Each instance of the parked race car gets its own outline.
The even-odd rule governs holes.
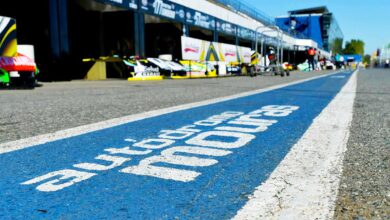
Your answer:
[[[4,86],[20,86],[25,87],[34,88],[36,84],[36,76],[39,72],[34,61],[30,58],[22,54],[18,53],[16,57],[0,57],[0,83]]]
[[[16,36],[16,20],[8,17],[4,17],[0,16],[0,87],[8,87],[10,86],[15,87],[20,86],[25,87],[34,88],[36,84],[36,76],[39,72],[35,62],[32,58],[18,52],[22,47],[18,46]]]
[[[129,79],[134,78],[156,77],[158,78],[158,77],[162,78],[161,74],[160,73],[160,69],[154,65],[150,65],[149,61],[146,59],[141,59],[137,57],[130,57],[126,59],[123,59],[123,61],[126,66],[126,75]]]
[[[233,75],[241,75],[242,71],[240,64],[237,62],[231,62],[227,64],[227,73]]]
[[[214,65],[211,63],[198,62],[189,60],[182,60],[181,59],[180,64],[184,66],[184,68],[186,71],[188,76],[191,77],[195,78],[210,77],[216,77],[217,75],[217,71]]]
[[[187,71],[185,69],[181,64],[171,61],[167,61],[157,58],[153,58],[141,59],[138,57],[133,56],[123,60],[123,61],[127,68],[126,71],[126,75],[131,79],[137,79],[141,78],[145,79],[148,78],[152,79],[181,77],[185,77],[187,75]]]
[[[187,73],[184,67],[184,66],[172,61],[167,61],[157,58],[147,58],[147,59],[150,63],[150,65],[154,65],[158,67],[160,70],[160,74],[166,77],[179,76],[181,76],[182,77],[187,75]]]

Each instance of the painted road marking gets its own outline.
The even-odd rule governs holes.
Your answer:
[[[248,202],[238,213],[235,219],[332,219],[342,170],[343,155],[346,150],[353,113],[353,107],[356,93],[357,77],[355,73],[347,84],[323,112],[317,117],[298,143],[296,143],[286,157],[279,165],[272,174],[268,180],[258,187]]]
[[[126,156],[151,154],[154,150],[169,148],[161,152],[161,155],[149,157],[141,161],[135,166],[129,166],[119,171],[121,172],[131,174],[147,176],[170,180],[186,182],[194,181],[202,173],[193,171],[154,165],[157,163],[162,163],[194,167],[207,167],[219,162],[214,159],[203,159],[195,157],[195,155],[218,156],[225,156],[233,152],[227,150],[239,148],[243,147],[256,138],[255,133],[265,132],[272,125],[278,122],[277,120],[260,119],[264,116],[280,118],[281,117],[286,117],[300,108],[296,106],[280,106],[270,105],[246,114],[242,112],[224,112],[196,122],[192,125],[185,126],[175,130],[162,130],[158,137],[145,139],[132,145],[133,148],[144,149],[148,150],[130,150],[130,147],[104,149],[104,151],[114,155],[121,154],[126,154]],[[97,175],[97,173],[80,172],[72,169],[65,169],[48,173],[22,183],[24,185],[28,185],[40,183],[36,189],[45,192],[49,192],[58,191],[75,184],[89,179]],[[96,163],[84,163],[74,164],[73,167],[88,171],[107,171],[118,167],[132,159],[130,158],[102,154],[95,157],[95,160],[109,161],[110,165],[103,165]],[[177,140],[183,140],[188,146],[172,147]],[[215,130],[211,130],[201,133],[204,128],[214,127]],[[183,153],[194,155],[190,157],[176,154]],[[227,122],[228,126],[218,126],[224,122]],[[56,184],[66,179],[70,180],[61,184]],[[219,136],[219,140],[215,139]]]
[[[39,145],[28,148],[17,146],[0,155],[1,168],[0,193],[0,206],[0,218],[9,217],[24,219],[29,218],[65,218],[69,219],[114,218],[170,219],[177,218],[224,219],[233,217],[247,202],[247,196],[253,193],[256,187],[265,181],[316,118],[338,93],[348,80],[351,74],[346,72],[339,74],[347,77],[334,80],[330,75],[262,93],[226,99],[212,104],[203,102],[201,106],[181,110],[176,108],[174,113],[161,113],[152,117],[143,116],[143,120],[131,118],[131,123],[120,123],[116,126],[80,134],[75,133],[67,137],[53,141],[36,139]],[[44,214],[37,210],[45,210]]]
[[[340,78],[345,78],[345,76],[333,76],[330,78],[337,78],[335,79]]]

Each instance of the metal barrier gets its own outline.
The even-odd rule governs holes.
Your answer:
[[[266,25],[275,25],[275,21],[272,17],[267,15],[263,12],[259,10],[254,8],[253,6],[246,2],[242,0],[212,0],[214,1],[224,5],[229,8],[233,10],[247,15],[255,19],[260,21]]]
[[[284,70],[283,65],[283,59],[284,53],[283,55],[284,46],[283,37],[284,33],[283,32],[278,26],[274,25],[275,26],[260,26],[256,28],[256,43],[255,48],[256,46],[256,52],[255,53],[257,57],[258,51],[258,33],[260,33],[261,39],[261,55],[260,59],[264,59],[264,64],[263,66],[259,65],[257,65],[260,69],[256,68],[256,66],[251,70],[251,76],[259,74],[269,73],[277,75],[286,76],[284,75],[289,76],[290,75],[288,70]],[[266,32],[274,32],[277,34],[276,39],[276,59],[274,63],[271,63],[267,66],[264,54],[265,54],[264,45],[266,38],[264,37]]]
[[[273,26],[277,26],[274,18],[255,8],[250,4],[246,2],[243,0],[210,0],[221,4],[222,4],[226,7],[230,8],[231,10],[245,14],[248,16],[253,18],[261,22],[266,26],[272,27]],[[290,30],[285,30],[280,29],[279,31],[283,34],[297,38],[302,39],[306,39],[308,38],[301,33],[297,32],[293,32]]]

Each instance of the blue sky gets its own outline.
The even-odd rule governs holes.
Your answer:
[[[326,6],[332,12],[333,12],[344,34],[344,42],[353,39],[361,39],[366,43],[365,52],[366,54],[370,54],[377,49],[376,48],[381,47],[385,44],[390,43],[390,0],[275,0],[243,0],[253,5],[270,16],[274,16],[287,15],[287,11],[297,9],[321,6]]]

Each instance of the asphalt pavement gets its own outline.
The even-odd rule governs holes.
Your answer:
[[[390,69],[373,69],[371,70],[360,70],[358,77],[357,93],[354,108],[354,113],[350,135],[344,160],[343,171],[336,210],[335,219],[390,219]]]
[[[243,77],[208,79],[150,81],[140,82],[130,82],[119,80],[95,81],[79,81],[48,83],[34,90],[0,90],[1,111],[0,126],[0,143],[12,141],[106,120],[119,117],[216,98],[259,89],[325,74],[330,72],[294,72],[291,77],[261,76],[255,78]],[[348,143],[343,164],[343,172],[336,205],[335,219],[390,219],[390,116],[390,70],[374,69],[372,70],[360,70],[358,77],[357,92],[354,107],[354,114]]]
[[[123,80],[91,81],[80,81],[45,83],[34,90],[0,90],[1,115],[0,120],[0,143],[6,142],[48,133],[115,118],[199,101],[226,96],[294,81],[328,73],[328,72],[293,72],[290,77],[270,76],[259,76],[254,78],[246,77],[213,78],[209,79],[174,80],[131,82]]]

